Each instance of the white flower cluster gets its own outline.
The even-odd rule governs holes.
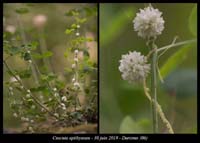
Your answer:
[[[76,62],[72,64],[72,68],[75,72],[73,79],[72,77],[72,81],[73,83],[75,88],[77,89],[81,86],[80,85],[78,81],[78,78],[76,74],[77,74],[77,71],[75,71],[79,69],[77,69],[78,65],[78,55],[79,51],[76,49],[74,52],[75,57],[74,55],[74,62]]]
[[[149,6],[143,9],[140,9],[140,12],[138,13],[137,14],[134,20],[133,19],[134,27],[135,31],[137,31],[139,36],[143,38],[145,38],[156,37],[156,36],[161,34],[164,29],[164,21],[161,15],[162,15],[162,11],[161,13],[158,9],[155,9],[151,6]]]
[[[120,61],[119,71],[122,73],[122,78],[125,80],[129,81],[129,83],[140,82],[146,77],[150,70],[150,64],[146,64],[147,62],[147,60],[145,56],[144,56],[140,54],[142,53],[138,52],[133,51],[135,52],[129,52],[129,54],[123,55],[122,54],[122,59]]]

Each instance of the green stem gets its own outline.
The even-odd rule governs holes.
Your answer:
[[[36,97],[31,94],[30,95],[32,99],[33,99],[36,104],[37,104],[42,108],[46,110],[49,114],[57,119],[60,119],[56,116],[49,110],[41,103],[40,102]],[[21,86],[23,86],[25,91],[27,91],[27,90],[21,80],[18,79],[11,69],[6,62],[7,61],[3,61],[4,64],[8,70],[13,76]]]
[[[177,44],[172,44],[162,47],[158,49],[157,48],[157,52],[159,52],[163,50],[169,49],[170,48],[179,46],[187,44],[196,42],[196,39],[191,39],[193,40],[188,40],[181,42],[175,43]]]
[[[152,56],[151,67],[151,74],[152,72],[151,81],[151,94],[153,102],[152,103],[152,108],[153,124],[153,132],[156,133],[158,132],[158,123],[157,110],[156,106],[157,100],[157,71],[156,67],[157,61],[157,48],[155,44],[154,43],[153,41],[153,51],[154,51]]]

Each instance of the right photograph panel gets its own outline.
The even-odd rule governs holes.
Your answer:
[[[179,133],[197,133],[197,4],[193,3],[174,4],[166,3],[140,3],[118,4],[100,4],[99,11],[99,25],[100,39],[99,50],[100,66],[99,70],[100,78],[100,107],[99,111],[100,117],[100,121],[99,125],[100,133],[164,133],[168,134]]]

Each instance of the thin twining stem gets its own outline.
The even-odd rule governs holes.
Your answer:
[[[162,47],[157,49],[157,52],[160,52],[164,50],[168,50],[170,48],[179,46],[187,44],[196,42],[196,39],[191,39],[193,40],[188,40],[176,43],[175,42],[174,40],[172,43],[172,44]],[[149,59],[152,53],[153,54],[155,51],[155,49],[151,49],[153,50],[150,50],[147,56],[147,59]],[[164,54],[164,52],[167,52],[165,51],[159,55],[158,57],[159,57]]]
[[[173,134],[174,132],[171,125],[165,116],[164,112],[163,112],[161,107],[157,101],[156,104],[157,111],[161,119],[165,125],[169,133]],[[149,88],[147,88],[146,84],[146,80],[143,81],[144,92],[146,96],[149,100],[149,101],[153,103],[154,101],[155,103],[154,99],[153,101],[149,93]]]
[[[171,44],[169,45],[174,45],[178,37],[179,36],[175,36]],[[159,56],[158,54],[158,61],[159,59],[159,58],[170,48],[166,48]]]
[[[35,102],[36,103],[42,108],[44,109],[51,115],[57,119],[59,118],[56,116],[50,111],[42,104],[41,104],[39,100],[31,94],[30,95],[31,97]],[[17,81],[20,85],[24,87],[24,90],[28,91],[27,90],[21,81],[22,80],[18,80],[20,79],[13,73],[11,69],[6,62],[7,61],[3,61],[3,62],[8,70]]]
[[[161,52],[160,51],[174,47],[175,47],[187,44],[196,42],[196,39],[191,39],[193,40],[188,40],[176,43],[175,44],[173,43],[169,45],[162,47],[158,49],[157,48],[157,52]]]

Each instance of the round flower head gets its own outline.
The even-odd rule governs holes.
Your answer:
[[[158,9],[154,9],[151,5],[143,9],[140,9],[140,12],[138,13],[137,14],[134,20],[133,19],[134,27],[135,31],[137,31],[139,36],[143,38],[148,38],[153,37],[153,38],[161,34],[164,29],[164,21],[162,17],[161,18],[162,13]]]
[[[146,77],[149,72],[150,68],[150,64],[146,64],[147,62],[147,60],[145,56],[141,55],[141,53],[139,52],[137,52],[133,51],[135,52],[129,52],[129,54],[123,55],[122,54],[122,59],[120,61],[119,71],[122,73],[122,78],[125,80],[129,81],[129,83],[140,82]]]

